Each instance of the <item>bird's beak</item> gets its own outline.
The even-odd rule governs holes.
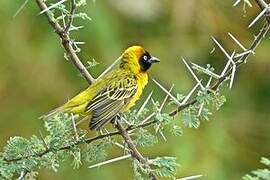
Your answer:
[[[151,64],[156,63],[161,61],[157,58],[153,56],[149,59],[149,61]]]

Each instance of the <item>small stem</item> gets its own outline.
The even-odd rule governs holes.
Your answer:
[[[73,21],[73,18],[75,17],[73,17],[75,13],[76,9],[76,4],[75,0],[70,0],[70,13],[68,22],[66,27],[65,28],[64,33],[67,34],[68,33]]]
[[[95,80],[87,70],[80,60],[73,48],[72,45],[72,43],[69,36],[65,31],[60,25],[60,24],[54,21],[52,17],[51,10],[50,12],[49,10],[45,12],[45,16],[46,16],[49,23],[61,39],[62,40],[62,44],[68,56],[74,65],[80,72],[85,79],[86,79],[89,84],[91,84],[96,81]],[[46,3],[42,0],[36,0],[36,2],[41,10],[47,9],[47,7]],[[75,11],[75,10],[76,9],[72,10]],[[68,22],[71,23],[71,21]]]
[[[144,158],[140,152],[139,152],[130,136],[129,135],[127,130],[123,127],[119,121],[117,121],[116,128],[118,129],[126,143],[127,143],[127,145],[131,151],[131,153],[132,157],[133,157],[139,161],[143,166],[150,169],[150,167],[146,158]],[[157,179],[156,175],[152,172],[150,170],[149,174],[153,180],[155,180]]]

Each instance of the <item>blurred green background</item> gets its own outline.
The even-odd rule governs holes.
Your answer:
[[[258,13],[258,8],[254,2],[254,7],[243,10],[243,4],[235,8],[231,7],[234,1],[206,0],[202,1],[192,0],[143,0],[129,1],[119,0],[97,1],[93,3],[89,0],[88,5],[81,10],[87,12],[93,20],[89,21],[76,20],[74,25],[84,25],[85,28],[71,35],[78,40],[87,42],[82,47],[82,52],[78,54],[84,62],[93,58],[100,63],[96,68],[90,70],[95,77],[116,59],[126,47],[135,44],[143,45],[149,52],[163,60],[160,64],[150,69],[150,76],[158,80],[168,87],[174,82],[175,86],[174,93],[187,93],[195,83],[180,60],[181,56],[200,64],[211,63],[219,72],[226,61],[222,53],[218,50],[210,54],[213,47],[210,36],[215,36],[231,51],[237,47],[226,34],[230,31],[236,36],[248,47],[253,39],[253,34],[258,31],[259,25],[247,30],[247,26]],[[69,61],[63,59],[63,51],[58,38],[42,15],[38,15],[38,8],[34,1],[29,1],[25,9],[14,18],[12,17],[23,2],[22,0],[1,0],[0,5],[0,55],[0,144],[2,148],[10,136],[18,135],[28,137],[39,132],[43,127],[43,123],[37,117],[62,104],[88,85]],[[204,175],[203,179],[216,180],[239,179],[251,170],[260,166],[259,162],[260,156],[270,156],[270,86],[269,37],[256,50],[256,56],[250,58],[248,64],[243,66],[237,74],[233,89],[225,91],[227,101],[220,111],[214,113],[210,122],[202,122],[199,129],[184,129],[183,137],[175,137],[168,135],[168,141],[161,141],[153,148],[144,148],[143,153],[151,157],[166,155],[177,156],[180,166],[178,172],[178,177],[200,174]],[[95,169],[87,169],[87,163],[78,170],[73,170],[69,162],[65,163],[57,173],[47,170],[41,170],[38,179],[102,179],[117,180],[132,179],[131,161],[126,160]],[[144,98],[154,87],[155,91],[155,97],[159,98],[165,95],[151,81],[144,94]],[[113,158],[120,155],[121,151],[115,148],[110,154]]]

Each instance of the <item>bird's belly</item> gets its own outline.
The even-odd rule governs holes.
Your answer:
[[[142,83],[138,85],[138,88],[136,92],[133,97],[132,97],[130,101],[127,105],[123,110],[123,112],[128,111],[131,107],[135,105],[136,101],[139,100],[140,97],[146,84],[144,83]]]

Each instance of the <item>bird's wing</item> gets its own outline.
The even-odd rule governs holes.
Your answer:
[[[94,130],[98,130],[108,122],[110,121],[125,107],[137,90],[137,85],[136,78],[133,76],[129,76],[121,75],[120,77],[116,77],[110,80],[104,88],[100,90],[98,94],[90,101],[86,107],[86,112],[92,111],[92,117],[89,125],[90,129]]]

